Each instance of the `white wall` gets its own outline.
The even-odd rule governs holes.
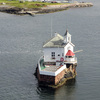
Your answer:
[[[69,50],[71,50],[73,53],[74,49],[73,47],[69,42],[64,48],[64,57],[68,51]]]
[[[44,48],[44,61],[47,62],[56,62],[54,61],[59,60],[60,61],[61,56],[62,58],[62,53],[64,53],[64,48]],[[51,52],[55,52],[55,59],[52,59],[51,54]],[[60,54],[60,56],[57,55]]]
[[[65,58],[65,56],[69,49],[73,52],[73,46],[69,43],[63,48],[44,48],[43,52],[44,50],[44,62],[56,62],[58,60],[59,62],[61,57]],[[55,52],[55,59],[52,59],[51,54],[51,52]],[[64,56],[62,56],[62,53],[64,53]],[[60,54],[60,56],[57,55]]]

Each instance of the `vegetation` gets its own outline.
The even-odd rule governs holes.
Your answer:
[[[18,0],[0,0],[0,5],[4,4],[7,5],[13,6],[21,8],[37,8],[44,7],[48,5],[60,5],[62,3],[55,3],[43,2],[33,1],[35,2],[31,1],[33,2],[24,1],[26,2],[21,2]],[[23,1],[24,0],[22,0],[22,1]]]

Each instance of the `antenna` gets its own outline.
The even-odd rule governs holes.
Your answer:
[[[52,37],[52,16],[51,18],[51,39]]]

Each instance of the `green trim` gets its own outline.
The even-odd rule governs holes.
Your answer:
[[[40,62],[40,66],[41,70],[45,69],[45,67],[43,63],[44,63],[44,59],[41,59]]]

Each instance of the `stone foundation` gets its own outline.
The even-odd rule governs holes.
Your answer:
[[[52,84],[53,85],[57,85],[64,76],[65,72],[65,70],[64,70],[59,74],[57,76],[53,76],[43,75],[39,74],[39,70],[37,68],[37,76],[39,83],[51,85]]]
[[[61,80],[61,78],[62,80],[65,74],[65,70],[62,71],[62,72],[55,77],[55,85],[57,85]]]
[[[75,78],[76,74],[76,65],[68,65],[66,69],[60,72],[57,76],[53,76],[43,75],[39,73],[39,70],[37,66],[37,72],[36,70],[37,74],[37,77],[40,84],[44,86],[52,85],[57,86],[58,85],[63,81],[69,79]]]
[[[48,84],[55,84],[55,80],[54,82],[55,78],[54,76],[43,75],[39,74],[39,70],[37,68],[37,76],[39,83],[46,85],[46,84],[50,85]]]

